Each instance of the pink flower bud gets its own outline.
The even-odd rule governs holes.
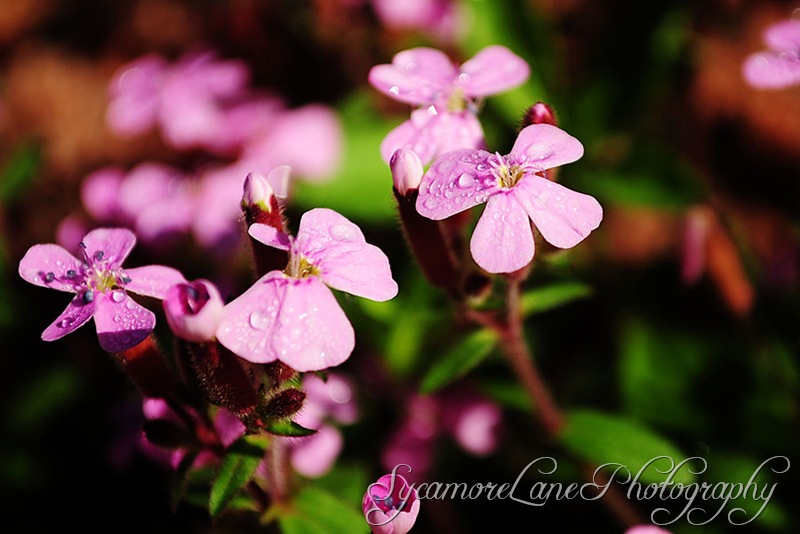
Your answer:
[[[168,324],[175,335],[182,339],[193,342],[202,342],[212,340],[222,316],[224,303],[216,287],[208,281],[200,279],[193,282],[176,284],[169,289],[163,301],[163,306]]]
[[[521,129],[533,124],[549,124],[555,126],[558,124],[556,119],[554,110],[549,106],[542,102],[538,102],[526,110],[521,121]]]
[[[407,482],[405,478],[396,472],[400,469],[408,469],[408,466],[399,465],[394,468],[392,472],[379,478],[377,482],[370,484],[363,498],[362,505],[366,520],[374,534],[404,534],[410,531],[415,522],[420,510],[420,502],[415,488]]]
[[[401,196],[405,196],[409,190],[417,190],[421,182],[424,171],[422,163],[417,154],[410,149],[400,148],[393,153],[390,162],[390,166],[393,178],[394,186]]]
[[[246,176],[243,187],[243,196],[242,201],[243,207],[251,209],[257,207],[266,212],[270,212],[272,208],[272,200],[274,196],[274,192],[272,187],[264,176],[257,173],[251,172]]]

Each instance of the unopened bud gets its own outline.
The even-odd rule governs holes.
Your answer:
[[[542,102],[538,102],[527,109],[524,113],[520,123],[520,130],[521,130],[528,126],[535,124],[547,124],[557,126],[557,121],[554,110],[548,105]]]
[[[420,159],[416,153],[408,149],[400,148],[394,152],[390,160],[390,164],[395,190],[402,196],[406,196],[409,190],[417,190],[421,182],[424,171],[422,163]]]
[[[226,408],[241,419],[251,414],[257,405],[258,398],[251,373],[245,367],[246,363],[217,342],[186,346],[195,380],[209,403]]]
[[[241,204],[246,228],[256,223],[267,225],[282,233],[286,233],[286,226],[283,216],[283,211],[272,183],[285,193],[290,169],[288,166],[279,166],[272,170],[268,178],[256,173],[248,173],[243,186],[244,191]],[[250,237],[250,241],[257,273],[259,277],[273,270],[283,270],[288,262],[288,253],[284,250],[280,250],[264,246]]]
[[[306,393],[300,389],[288,388],[278,393],[268,400],[265,405],[262,412],[263,416],[268,419],[282,419],[290,417],[296,413],[301,409],[306,398]]]
[[[224,304],[219,292],[211,282],[201,279],[193,282],[176,284],[170,288],[162,302],[167,322],[173,333],[178,337],[187,341],[198,343],[208,341],[213,339],[221,318]]]

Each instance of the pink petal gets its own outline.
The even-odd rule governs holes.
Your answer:
[[[131,169],[125,177],[119,187],[119,206],[130,220],[135,220],[143,210],[169,196],[173,194],[176,184],[182,177],[182,173],[177,169],[167,165],[155,162],[143,162]]]
[[[459,80],[460,84],[465,90],[466,95],[473,98],[486,96],[502,92],[522,84],[530,76],[530,68],[524,60],[503,46],[496,45],[484,48],[461,66]]]
[[[274,271],[265,275],[238,297],[226,305],[217,332],[217,338],[220,343],[239,356],[253,363],[268,363],[276,360],[279,355],[272,349],[271,342],[279,313],[289,280],[282,272]]]
[[[421,215],[436,220],[441,220],[482,203],[499,190],[496,184],[496,179],[492,176],[488,162],[490,154],[482,150],[462,149],[444,154],[432,164],[424,176],[420,185],[416,208]]]
[[[125,259],[133,248],[136,242],[135,234],[130,230],[123,228],[99,228],[91,231],[84,237],[83,242],[86,247],[86,252],[89,258],[94,258],[98,252],[102,252],[102,260],[106,262],[110,268],[117,268],[121,266]]]
[[[321,370],[341,364],[349,357],[355,347],[355,335],[352,326],[330,290],[318,277],[312,276],[302,279],[291,279],[286,288],[271,341],[272,351],[280,360],[296,370],[302,372]]]
[[[335,289],[378,301],[386,301],[396,296],[398,289],[396,282],[392,278],[391,269],[387,256],[377,247],[367,243],[359,227],[335,211],[324,208],[316,208],[305,213],[301,219],[296,241],[297,251],[320,270],[320,276],[324,282]]]
[[[529,219],[524,209],[510,193],[501,193],[491,197],[475,228],[470,243],[471,256],[479,266],[490,273],[508,273],[516,271],[528,265],[534,256],[534,241]]]
[[[602,207],[594,197],[573,191],[559,184],[535,175],[527,175],[511,190],[516,199],[524,208],[545,240],[558,248],[571,248],[588,236],[590,232],[598,227],[602,219],[603,213]]]
[[[114,133],[125,135],[136,135],[144,132],[156,124],[160,107],[160,100],[159,96],[163,80],[168,70],[167,62],[158,55],[147,55],[122,67],[115,75],[110,86],[110,100],[106,115],[106,120],[109,127]]]
[[[291,239],[288,235],[272,226],[260,223],[254,223],[249,227],[248,232],[251,237],[264,244],[278,249],[288,251],[291,246]]]
[[[451,90],[451,85],[457,77],[458,73],[454,64],[444,52],[431,48],[420,47],[403,51],[395,55],[391,64],[375,65],[368,74],[368,80],[375,88],[394,99],[414,105],[432,103],[439,98],[447,95]]]
[[[340,431],[329,425],[322,425],[315,434],[292,441],[292,446],[290,454],[292,465],[297,472],[308,478],[317,478],[327,473],[333,466],[343,448],[344,441]]]
[[[74,281],[66,277],[65,274],[69,269],[81,273],[83,262],[77,259],[63,248],[54,244],[39,244],[31,246],[19,263],[19,275],[28,282],[40,286],[67,292],[76,293]],[[46,281],[47,273],[53,273],[54,277],[50,283]]]
[[[162,299],[166,296],[167,292],[173,285],[187,282],[182,273],[176,269],[167,266],[157,265],[152,265],[134,268],[125,269],[125,273],[132,280],[125,284],[125,289],[136,294]]]
[[[786,53],[771,52],[767,51],[750,55],[745,61],[742,68],[744,78],[751,86],[761,89],[782,89],[800,83],[800,57]]]
[[[508,158],[522,164],[525,160],[539,170],[545,170],[576,161],[581,158],[584,152],[583,146],[578,140],[557,127],[547,124],[532,124],[520,132]]]
[[[94,316],[95,323],[101,348],[109,353],[120,352],[136,345],[145,339],[153,331],[156,321],[155,314],[133,300],[123,290],[116,290],[98,295],[96,310]]]
[[[82,181],[80,193],[83,207],[95,220],[102,222],[121,222],[121,212],[120,201],[122,197],[119,192],[126,173],[120,167],[104,167],[91,173]]]
[[[782,51],[800,53],[800,20],[796,19],[787,19],[779,22],[770,26],[764,33],[764,40],[769,47],[777,51]]]
[[[413,110],[410,120],[404,122],[387,134],[381,144],[381,155],[388,164],[394,151],[400,148],[404,148],[414,151],[420,158],[424,165],[428,164],[437,156],[452,150],[468,148],[475,149],[485,148],[484,132],[476,116],[468,111],[453,113],[445,111],[438,111],[434,108]]]
[[[97,307],[96,302],[86,303],[80,295],[72,300],[67,307],[51,325],[46,328],[41,337],[45,341],[52,341],[60,338],[74,331],[91,319],[95,312]]]

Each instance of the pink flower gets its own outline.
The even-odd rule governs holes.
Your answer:
[[[266,363],[279,360],[298,371],[315,371],[338,365],[345,361],[354,349],[355,341],[353,329],[329,287],[379,301],[389,300],[397,294],[397,284],[392,278],[388,259],[380,249],[367,243],[360,229],[343,216],[329,209],[317,208],[302,215],[296,239],[264,224],[253,224],[248,231],[253,238],[275,248],[289,251],[290,259],[286,270],[268,272],[250,288],[226,306],[217,335],[219,341],[236,355],[255,363]]]
[[[119,352],[136,345],[148,336],[155,326],[155,315],[131,299],[128,292],[162,299],[170,286],[186,281],[181,273],[170,267],[155,265],[122,270],[122,264],[136,243],[135,235],[127,229],[102,228],[89,231],[80,244],[84,259],[78,259],[60,246],[53,244],[33,245],[19,262],[19,275],[32,284],[76,294],[64,312],[42,333],[42,340],[52,341],[72,332],[93,318],[101,347],[108,352]]]
[[[482,203],[487,205],[476,226],[470,242],[471,255],[479,266],[491,273],[509,273],[525,267],[534,257],[534,239],[529,219],[534,223],[546,241],[559,248],[572,248],[600,224],[603,209],[593,197],[573,191],[541,176],[548,169],[578,160],[583,154],[583,147],[579,141],[558,128],[547,124],[536,124],[523,128],[507,157],[480,150],[461,149],[444,154],[433,163],[423,178],[416,206],[420,214],[435,220],[443,219]]]
[[[452,40],[459,28],[459,14],[457,10],[458,4],[452,0],[372,0],[376,14],[383,24],[388,27],[403,29],[417,29],[444,40]]]
[[[383,141],[380,148],[382,157],[388,163],[397,148],[409,148],[418,154],[424,165],[440,154],[458,148],[481,148],[484,143],[483,131],[476,117],[477,99],[510,89],[523,83],[529,77],[529,68],[525,61],[503,46],[489,46],[459,67],[453,64],[446,54],[439,50],[430,48],[414,48],[395,54],[392,63],[373,66],[368,75],[369,81],[376,89],[395,99],[415,106],[410,119],[391,131]]]
[[[636,525],[626,530],[624,534],[671,534],[671,532],[653,525]]]
[[[397,467],[392,472],[379,478],[377,482],[370,484],[363,498],[362,507],[366,520],[374,534],[404,534],[410,531],[415,522],[420,510],[420,502],[416,489],[408,483],[404,477],[397,473]]]
[[[764,41],[770,49],[749,55],[743,65],[743,75],[746,81],[752,86],[759,89],[781,89],[800,83],[800,19],[789,19],[773,24],[764,33]]]
[[[162,302],[166,318],[172,332],[178,337],[185,340],[198,343],[213,339],[217,328],[221,319],[224,303],[216,287],[207,280],[200,279],[193,282],[175,284],[168,290]]]

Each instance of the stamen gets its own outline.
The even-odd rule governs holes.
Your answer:
[[[82,297],[84,302],[86,303],[90,303],[94,301],[94,291],[90,289],[89,289],[84,292],[84,293]]]
[[[126,273],[122,273],[119,278],[121,283],[126,284],[130,283],[132,280]]]
[[[49,283],[55,280],[55,274],[52,272],[47,272],[45,276],[45,282]]]
[[[104,255],[104,251],[100,250],[99,250],[94,253],[94,258],[96,261],[100,261],[103,259]]]
[[[69,269],[71,270],[67,270],[65,275],[68,279],[72,279],[76,277],[77,276],[77,272],[75,270]]]

